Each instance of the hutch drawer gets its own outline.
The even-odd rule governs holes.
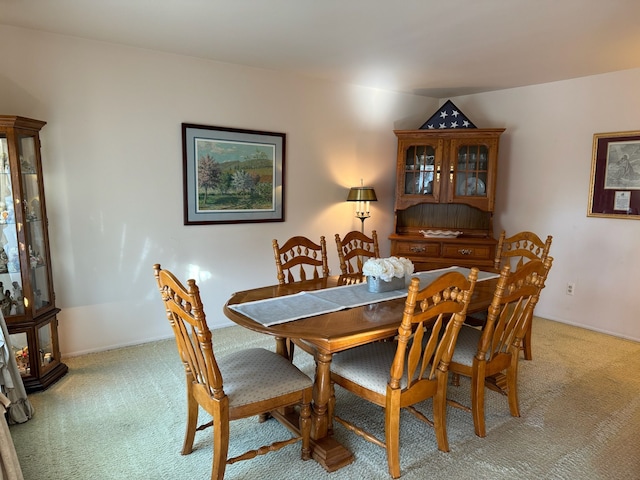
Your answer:
[[[459,244],[443,243],[442,253],[442,257],[451,258],[476,259],[489,260],[493,262],[494,248],[486,244]]]
[[[392,241],[392,255],[399,256],[410,257],[439,256],[441,246],[439,242],[411,241]]]

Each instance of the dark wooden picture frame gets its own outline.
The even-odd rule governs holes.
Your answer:
[[[592,160],[588,216],[599,217],[640,219],[640,131],[627,131],[623,132],[603,133],[594,134],[593,143],[593,156]]]
[[[284,221],[284,177],[286,142],[286,134],[280,133],[182,123],[183,156],[184,225],[198,225],[220,223],[236,223],[279,222]]]

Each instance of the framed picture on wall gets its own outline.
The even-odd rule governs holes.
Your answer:
[[[222,223],[263,222],[284,222],[284,178],[286,135],[281,133],[247,130],[182,123],[183,154],[184,225],[196,225]]]
[[[628,218],[640,219],[640,131],[619,132],[594,134],[588,216],[597,217]]]

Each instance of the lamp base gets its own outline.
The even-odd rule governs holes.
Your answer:
[[[370,215],[357,215],[355,216],[361,220],[361,233],[365,234],[364,233],[364,223],[367,218],[369,218]]]

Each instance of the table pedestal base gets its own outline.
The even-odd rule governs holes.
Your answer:
[[[319,439],[311,439],[312,456],[323,468],[329,472],[335,471],[353,462],[354,458],[350,451],[331,436],[327,436]],[[291,431],[297,435],[300,434],[298,418],[297,412],[286,413],[274,411],[271,415],[277,419]]]

